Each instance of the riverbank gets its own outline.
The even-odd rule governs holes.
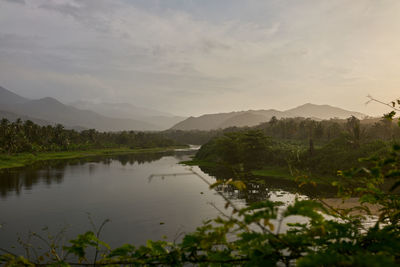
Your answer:
[[[189,166],[197,166],[212,167],[216,167],[218,166],[217,163],[193,159],[194,160],[182,161],[178,163],[184,165]]]
[[[301,183],[308,183],[308,182],[317,184],[330,185],[334,182],[338,180],[338,178],[333,176],[329,176],[313,175],[310,176],[300,172],[298,173],[291,173],[288,168],[270,166],[266,166],[259,170],[255,170],[251,171],[252,175],[260,177],[271,177],[284,179],[291,180]]]
[[[299,174],[291,173],[289,169],[279,166],[265,166],[261,169],[253,170],[250,172],[253,176],[265,178],[272,178],[289,180],[298,182],[299,184],[304,183],[308,183],[308,182],[317,184],[326,185],[330,185],[338,179],[335,177],[320,176],[316,176],[306,177],[304,174],[298,173]],[[218,167],[218,164],[214,162],[194,159],[193,160],[185,161],[179,163],[188,166],[211,167]]]
[[[143,148],[138,149],[122,148],[117,148],[95,149],[90,150],[70,151],[53,152],[27,153],[21,153],[9,155],[5,154],[0,154],[0,169],[7,169],[27,166],[39,161],[55,160],[60,159],[68,159],[83,158],[97,156],[102,156],[123,155],[139,153],[146,153],[165,152],[186,147],[187,146],[175,146],[171,147]]]

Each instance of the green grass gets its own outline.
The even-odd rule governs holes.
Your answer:
[[[178,147],[151,148],[136,149],[124,148],[115,148],[99,149],[76,151],[48,152],[43,152],[34,154],[30,153],[21,153],[10,155],[4,154],[0,154],[0,169],[4,169],[20,167],[26,166],[34,163],[40,161],[52,160],[63,159],[68,159],[83,158],[97,156],[103,156],[122,155],[140,153],[149,153],[170,151],[177,148],[182,148],[182,146]]]
[[[294,180],[295,178],[290,174],[289,170],[285,169],[286,168],[272,167],[266,167],[260,170],[255,170],[251,171],[251,174],[262,177],[269,177],[282,178]],[[193,160],[179,162],[182,164],[189,166],[199,166],[212,167],[216,167],[219,165],[215,162],[207,161],[193,159]]]
[[[328,176],[312,175],[311,176],[304,174],[301,173],[292,175],[289,170],[290,169],[279,167],[273,167],[267,166],[262,169],[252,171],[251,173],[256,176],[263,177],[271,177],[297,181],[301,183],[302,181],[315,182],[316,184],[320,184],[331,185],[333,181],[337,181],[337,177],[332,176]]]

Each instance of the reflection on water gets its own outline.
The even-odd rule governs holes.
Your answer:
[[[335,187],[327,185],[320,185],[314,186],[309,184],[299,187],[299,184],[294,181],[286,179],[282,179],[271,177],[257,177],[253,176],[246,179],[241,179],[247,187],[243,190],[239,191],[232,185],[215,187],[216,189],[224,192],[229,198],[245,200],[247,204],[260,201],[271,198],[271,192],[282,191],[295,194],[302,194],[311,197],[335,197],[337,194],[337,190]],[[208,167],[200,166],[201,171],[220,180],[227,180],[232,178],[235,180],[235,175],[229,169],[222,167],[218,168],[214,167]]]
[[[188,172],[188,167],[177,164],[193,155],[196,151],[179,151],[164,153],[146,153],[105,157],[94,157],[86,159],[62,160],[40,162],[32,166],[2,171],[0,175],[0,247],[10,247],[16,245],[17,233],[25,235],[29,230],[38,232],[47,225],[53,233],[69,225],[68,239],[90,229],[87,213],[91,213],[97,223],[107,218],[112,221],[105,229],[102,237],[114,247],[126,243],[144,244],[149,239],[159,239],[164,235],[173,238],[182,231],[192,231],[205,219],[215,217],[216,212],[209,202],[223,204],[221,197],[208,189],[208,185],[191,174],[163,179],[155,178],[149,181],[149,176],[156,173],[177,173]],[[211,184],[215,179],[204,174]]]
[[[216,217],[219,213],[210,203],[224,211],[225,202],[219,194],[209,188],[206,183],[191,173],[191,168],[209,183],[214,183],[218,179],[232,179],[232,174],[223,169],[190,167],[177,164],[193,156],[196,151],[177,151],[165,153],[146,153],[116,156],[40,162],[29,167],[8,170],[0,172],[0,225],[0,247],[8,247],[15,245],[17,238],[16,233],[26,233],[30,230],[37,231],[48,225],[54,232],[67,225],[71,225],[67,240],[91,228],[85,213],[91,213],[97,222],[107,219],[112,221],[104,230],[102,234],[104,240],[114,247],[126,243],[143,244],[149,239],[158,240],[165,234],[171,241],[181,233],[192,231],[205,220]],[[285,202],[293,200],[299,190],[296,184],[290,181],[275,179],[259,179],[255,178],[245,181],[246,189],[242,192],[231,186],[220,186],[215,188],[240,206],[268,198]],[[332,193],[332,188],[318,188],[319,193],[328,195]],[[303,187],[300,193],[309,195]],[[153,174],[173,174],[162,176]]]
[[[104,165],[109,165],[114,161],[119,162],[122,166],[148,163],[159,160],[163,157],[175,154],[178,159],[188,153],[183,152],[177,152],[143,153],[105,157],[94,157],[77,159],[57,160],[45,161],[37,162],[31,166],[20,168],[8,169],[0,171],[0,198],[6,198],[11,192],[20,195],[22,190],[31,190],[36,184],[45,184],[49,186],[55,183],[59,184],[63,182],[64,174],[66,168],[72,166],[82,166],[88,164],[87,166],[90,173],[94,174],[96,165],[87,163],[96,163]]]
[[[4,171],[0,173],[0,198],[6,198],[10,192],[14,192],[19,196],[23,190],[31,190],[36,184],[40,183],[44,183],[49,186],[55,183],[59,184],[63,182],[63,171],[58,170],[54,168],[49,168],[42,170],[34,170],[14,171],[16,170],[8,171]]]
[[[36,184],[44,184],[48,186],[62,183],[64,179],[64,174],[67,167],[87,165],[88,172],[93,174],[97,165],[93,163],[109,166],[113,161],[119,162],[122,166],[149,163],[160,160],[162,157],[173,156],[179,161],[183,161],[186,157],[194,154],[193,150],[180,150],[175,152],[143,153],[104,157],[102,156],[78,159],[43,161],[27,167],[4,170],[0,171],[0,198],[6,198],[10,194],[14,193],[19,196],[23,190],[31,190]],[[217,187],[216,189],[224,192],[229,198],[236,199],[242,199],[249,203],[255,202],[270,198],[270,191],[283,190],[294,193],[299,193],[310,196],[317,196],[332,197],[336,195],[336,191],[333,187],[325,185],[318,185],[317,187],[309,185],[299,187],[296,182],[288,180],[269,177],[270,178],[260,178],[252,177],[252,179],[244,180],[247,189],[239,192],[235,187],[231,186]],[[227,168],[204,167],[200,167],[201,171],[220,180],[226,180],[235,176]]]

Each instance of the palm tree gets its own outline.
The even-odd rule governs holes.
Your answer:
[[[354,116],[352,116],[347,119],[346,127],[348,135],[348,141],[354,148],[358,148],[360,147],[361,139],[364,137],[365,129],[361,129],[360,120]]]

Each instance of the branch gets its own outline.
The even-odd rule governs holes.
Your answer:
[[[5,249],[1,248],[0,247],[0,251],[4,252],[5,253],[9,254],[15,257],[19,257],[17,255]]]
[[[393,110],[398,111],[400,111],[400,109],[395,107],[395,106],[390,103],[386,103],[377,99],[376,99],[370,95],[368,95],[367,98],[371,99],[365,103],[368,104],[372,102],[376,102],[389,107]]]

